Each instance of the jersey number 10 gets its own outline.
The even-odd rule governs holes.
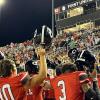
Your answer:
[[[7,98],[7,94],[8,92],[9,93],[10,100],[15,100],[14,99],[13,94],[12,95],[11,89],[9,84],[5,84],[5,86],[4,84],[0,90],[0,100],[5,100],[9,100],[8,96]],[[7,89],[7,93],[6,94],[6,91]],[[3,98],[4,98],[5,99],[3,99]]]

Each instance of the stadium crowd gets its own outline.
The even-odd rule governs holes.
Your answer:
[[[4,58],[1,59],[0,64],[0,74],[1,76],[0,81],[1,79],[0,86],[0,99],[3,100],[56,100],[100,100],[100,79],[98,74],[100,70],[100,50],[99,52],[100,44],[100,28],[96,28],[96,29],[85,30],[81,30],[76,32],[72,32],[59,34],[55,37],[53,39],[51,44],[49,48],[45,49],[40,48],[36,48],[34,44],[34,39],[26,41],[22,43],[12,43],[3,47],[0,47],[0,51],[4,54]],[[80,67],[80,63],[82,65],[82,69],[77,69]],[[13,96],[10,89],[9,91],[10,86],[12,88]],[[16,71],[16,67],[17,69],[19,74],[15,73]],[[28,71],[28,74],[25,72]],[[95,56],[93,54],[94,52]],[[86,57],[88,56],[89,58]],[[47,71],[48,68],[48,73]],[[7,83],[6,85],[4,84]]]

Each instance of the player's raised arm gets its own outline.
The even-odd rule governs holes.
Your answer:
[[[38,52],[39,57],[40,55],[40,60],[39,73],[33,76],[32,77],[25,85],[25,88],[32,88],[37,85],[40,85],[46,77],[47,75],[47,67],[45,55],[45,49],[39,49]]]

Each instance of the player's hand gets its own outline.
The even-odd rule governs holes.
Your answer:
[[[93,79],[97,79],[97,69],[96,68],[98,64],[96,62],[94,65],[94,69],[91,75],[91,76]]]
[[[94,69],[91,75],[92,78],[97,78],[97,71],[98,70]]]
[[[40,56],[42,56],[46,54],[45,49],[41,48],[40,47],[37,51],[37,54]]]
[[[89,84],[87,82],[86,84],[82,84],[82,90],[86,93],[90,88]]]
[[[88,75],[85,73],[80,73],[79,75],[79,79],[81,84],[88,83],[89,82]]]

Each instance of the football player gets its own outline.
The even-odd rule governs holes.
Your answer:
[[[48,74],[46,79],[45,80],[43,89],[45,90],[43,92],[44,100],[55,100],[54,91],[53,87],[52,89],[45,89],[45,83],[49,81],[51,81],[49,80],[55,77],[55,70],[51,68],[48,68]]]
[[[49,83],[46,84],[46,89],[47,87],[51,88],[55,89],[54,90],[56,100],[84,100],[84,94],[89,92],[91,88],[89,84],[89,82],[90,82],[86,73],[82,71],[76,71],[76,69],[77,69],[75,65],[71,63],[66,63],[68,64],[63,65],[62,72],[63,74],[60,75],[51,80],[50,81],[50,85],[48,85]],[[91,93],[93,93],[92,97],[94,98],[96,95],[94,91]],[[50,86],[51,84],[51,87]]]
[[[30,89],[26,92],[25,100],[43,100],[42,93],[42,86],[39,85],[41,84],[37,84],[34,88]],[[35,60],[37,59],[33,60],[29,60],[27,63],[26,61],[25,68],[28,73],[29,73],[30,77],[34,76],[34,75],[38,74],[39,66],[39,60]]]
[[[45,56],[45,51],[44,49],[40,49],[38,52],[38,54],[40,57],[40,65],[38,74],[35,75],[31,77],[27,74],[29,73],[22,73],[17,75],[17,72],[16,67],[14,62],[10,60],[2,60],[0,63],[0,74],[3,76],[1,77],[0,78],[0,100],[23,100],[25,96],[25,91],[29,90],[30,89],[34,89],[36,86],[41,84],[46,77],[47,73],[47,68]]]

